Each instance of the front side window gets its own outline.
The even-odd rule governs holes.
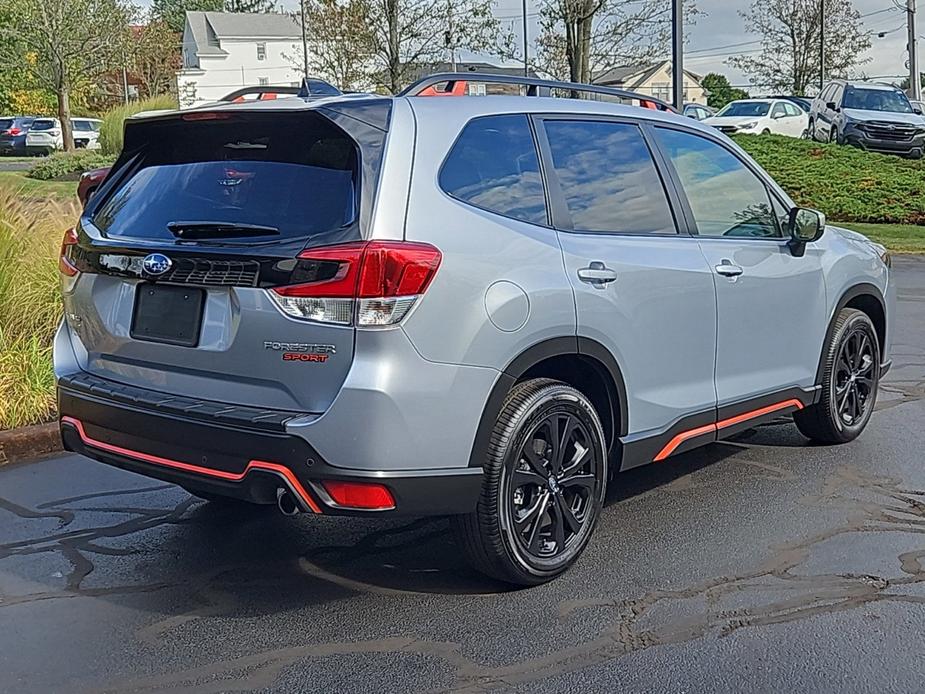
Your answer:
[[[448,194],[460,200],[495,213],[535,224],[548,224],[544,191],[535,144],[527,116],[522,114],[512,114],[477,118],[466,125],[445,161],[439,176],[439,186]]]
[[[635,124],[601,121],[548,120],[544,125],[550,148],[555,172],[561,186],[576,231],[602,231],[636,233],[677,233],[674,221],[662,183],[647,145],[639,128]]]
[[[661,146],[674,165],[691,208],[698,232],[701,236],[718,237],[754,237],[761,238],[780,237],[781,233],[766,185],[739,159],[728,150],[706,138],[690,133],[663,128],[656,128],[657,136]]]

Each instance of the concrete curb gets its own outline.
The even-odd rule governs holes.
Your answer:
[[[0,431],[0,466],[21,460],[61,450],[62,446],[57,422],[52,422],[9,430]]]

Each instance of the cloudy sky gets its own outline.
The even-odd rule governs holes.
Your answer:
[[[712,71],[726,73],[734,85],[748,86],[747,78],[724,63],[728,55],[755,50],[758,45],[756,36],[747,32],[738,11],[748,6],[747,0],[698,0],[698,6],[702,12],[694,26],[688,27],[688,40],[686,46],[686,68],[702,74]],[[858,69],[859,75],[887,81],[907,73],[905,65],[906,23],[905,12],[897,8],[891,0],[854,0],[854,4],[862,15],[865,29],[871,32],[872,47],[865,56],[870,59]],[[496,15],[506,21],[511,21],[519,38],[520,26],[521,0],[497,0]],[[536,33],[535,6],[533,0],[526,0],[531,35]],[[298,0],[282,0],[281,4],[286,10],[298,7]],[[887,32],[882,39],[876,35],[881,32]],[[151,0],[141,0],[142,4],[149,5]],[[919,27],[923,26],[923,20],[919,18]],[[666,54],[671,50],[666,45]]]

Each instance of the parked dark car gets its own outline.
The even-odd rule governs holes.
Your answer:
[[[20,116],[16,117],[10,117],[0,118],[0,154],[7,155],[23,155],[27,152],[25,144],[26,136],[35,118],[32,116]]]
[[[925,149],[925,117],[914,108],[902,90],[890,85],[835,80],[826,85],[814,100],[810,111],[809,132],[811,138],[818,141],[852,145],[868,150],[897,154],[913,158],[921,158]]]
[[[688,103],[683,106],[682,115],[701,121],[716,114],[716,110],[705,105],[694,103]]]

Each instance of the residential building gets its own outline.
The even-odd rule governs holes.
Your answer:
[[[593,81],[597,84],[616,87],[634,91],[661,99],[668,102],[672,102],[672,72],[670,59],[643,65],[631,65],[617,67],[595,76]],[[696,103],[706,105],[708,93],[701,84],[702,76],[684,69],[683,89],[685,103]]]
[[[289,15],[266,13],[261,14],[188,11],[186,15],[182,46],[182,67],[177,74],[177,92],[181,108],[190,107],[214,101],[243,86],[273,85],[298,85],[302,78],[302,55],[301,30],[298,22]]]

